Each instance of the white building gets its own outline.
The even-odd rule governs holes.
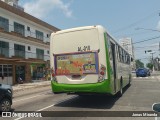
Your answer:
[[[124,50],[125,48],[131,56],[133,60],[132,64],[132,68],[134,71],[135,67],[135,61],[134,48],[132,40],[132,38],[127,37],[125,38],[121,38],[119,41],[120,45],[123,46]]]
[[[49,63],[49,50],[50,34],[59,30],[59,29],[51,25],[24,12],[24,9],[18,5],[18,0],[0,0],[0,83],[14,84],[16,83],[18,78],[20,77],[26,82],[28,82],[35,79],[40,79],[44,78],[44,72],[46,68],[47,70],[47,63]]]

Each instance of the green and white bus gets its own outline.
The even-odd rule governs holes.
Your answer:
[[[92,26],[80,27],[64,30],[59,31],[55,33],[52,33],[51,37],[50,46],[50,62],[52,70],[52,82],[51,80],[52,91],[55,93],[70,93],[82,95],[83,94],[106,94],[115,95],[117,92],[121,96],[123,92],[123,88],[127,85],[130,85],[131,79],[131,73],[130,56],[128,52],[116,42],[106,30],[102,26],[98,25],[96,26]]]

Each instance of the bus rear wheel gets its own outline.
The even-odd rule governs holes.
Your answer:
[[[132,86],[131,85],[131,80],[132,78],[130,74],[129,79],[128,87]]]
[[[120,89],[117,95],[119,96],[117,97],[121,97],[123,94],[123,83],[121,78],[120,85]]]

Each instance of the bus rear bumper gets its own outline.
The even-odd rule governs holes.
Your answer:
[[[60,93],[76,94],[98,94],[96,93],[100,94],[98,93],[107,94],[111,94],[111,91],[109,82],[107,80],[105,81],[100,83],[88,84],[59,84],[53,81],[51,81],[51,84],[53,93],[57,94]]]

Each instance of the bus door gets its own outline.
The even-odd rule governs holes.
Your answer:
[[[111,51],[112,55],[112,59],[113,67],[113,71],[114,85],[114,89],[116,93],[116,83],[117,85],[116,80],[117,77],[116,72],[116,57],[115,44],[111,42],[110,41],[111,49],[112,53]]]

